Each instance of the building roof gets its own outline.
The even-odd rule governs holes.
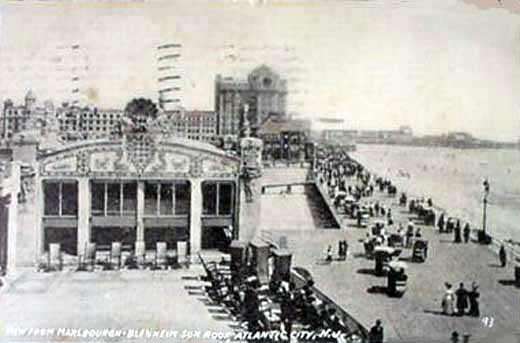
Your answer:
[[[270,67],[264,64],[263,64],[253,69],[247,76],[246,78],[222,77],[221,75],[217,75],[216,84],[217,82],[217,87],[223,90],[276,90],[282,92],[286,92],[287,84],[285,79],[281,78],[279,74]]]
[[[209,117],[216,117],[216,113],[214,111],[208,110],[185,110],[183,109],[179,111],[166,111],[163,118],[176,119],[186,120],[190,119],[201,120],[206,119]]]
[[[310,129],[310,123],[308,120],[302,119],[282,120],[278,120],[272,116],[268,117],[260,127],[258,131],[258,135],[277,135],[285,131],[295,131],[308,132]]]

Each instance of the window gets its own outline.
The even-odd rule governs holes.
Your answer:
[[[146,183],[145,186],[145,202],[144,211],[145,215],[156,215],[158,210],[158,184],[156,183]]]
[[[233,191],[233,185],[230,183],[211,183],[203,183],[202,187],[203,199],[203,215],[214,216],[228,216],[232,215],[234,206]]]
[[[203,215],[217,215],[217,184],[213,183],[205,183],[202,185],[203,201]]]
[[[132,214],[136,212],[137,206],[137,184],[135,183],[124,183],[123,186],[123,207],[122,205],[123,215],[125,215]]]
[[[73,216],[78,214],[78,192],[77,185],[74,181],[74,183],[61,183],[62,201],[62,215],[69,215]]]
[[[174,199],[174,191],[173,184],[160,184],[160,193],[159,214],[162,215],[173,215],[174,213],[173,201]]]
[[[44,186],[44,215],[49,216],[76,216],[78,211],[78,192],[77,183],[72,181],[63,182],[59,181],[45,181]]]
[[[96,215],[103,215],[105,211],[104,212],[105,202],[105,183],[92,183],[91,188],[91,209],[93,214]]]
[[[163,216],[188,215],[190,208],[190,194],[189,183],[185,182],[170,183],[162,182],[147,182],[145,185],[145,215],[150,216]]]
[[[222,215],[230,215],[232,214],[233,202],[233,195],[232,188],[233,190],[232,184],[220,184],[219,191],[219,214]]]
[[[117,183],[108,183],[107,186],[106,194],[107,200],[107,214],[110,215],[118,215],[121,209],[121,184]]]
[[[175,184],[175,202],[174,200],[175,208],[175,215],[188,215],[190,211],[191,196],[190,195],[190,185],[187,181],[183,183],[179,183]]]
[[[131,215],[135,213],[137,200],[137,184],[134,182],[92,182],[91,187],[91,210],[93,215],[100,216],[116,216]]]
[[[60,208],[60,183],[54,182],[50,183],[46,183],[44,186],[45,199],[44,200],[45,203],[44,212],[45,215],[51,215],[58,216],[60,211],[59,206]]]

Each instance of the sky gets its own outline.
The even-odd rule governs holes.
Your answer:
[[[285,0],[185,0],[181,1],[97,2],[4,2],[0,9],[0,97],[20,102],[30,88],[41,102],[50,99],[57,103],[75,97],[88,104],[104,107],[122,108],[131,98],[142,96],[157,99],[158,57],[157,46],[166,43],[181,43],[180,56],[173,67],[181,76],[179,97],[183,106],[190,109],[214,109],[214,82],[216,74],[244,77],[256,66],[263,63],[271,66],[290,82],[289,111],[308,118],[334,117],[344,119],[343,127],[355,129],[391,129],[407,124],[420,134],[465,130],[480,137],[504,140],[519,140],[520,133],[520,1],[514,0],[388,0],[309,0],[305,1]],[[72,94],[71,89],[81,90]]]

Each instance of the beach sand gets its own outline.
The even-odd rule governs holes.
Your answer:
[[[390,178],[399,190],[418,196],[431,197],[435,205],[447,210],[447,214],[469,222],[473,228],[482,228],[483,218],[483,181],[487,178],[491,185],[487,210],[487,232],[498,239],[520,241],[520,161],[520,150],[461,150],[445,148],[434,148],[379,145],[357,145],[357,151],[350,155],[376,174]]]

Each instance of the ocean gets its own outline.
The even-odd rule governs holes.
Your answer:
[[[398,192],[404,191],[411,196],[431,197],[435,205],[445,210],[447,215],[456,217],[471,224],[472,228],[482,228],[483,218],[483,182],[487,178],[490,184],[487,211],[487,233],[501,240],[511,239],[520,243],[520,150],[468,149],[464,150],[448,148],[395,146],[391,145],[365,145],[359,144],[351,156],[375,174],[390,178],[398,188]]]

